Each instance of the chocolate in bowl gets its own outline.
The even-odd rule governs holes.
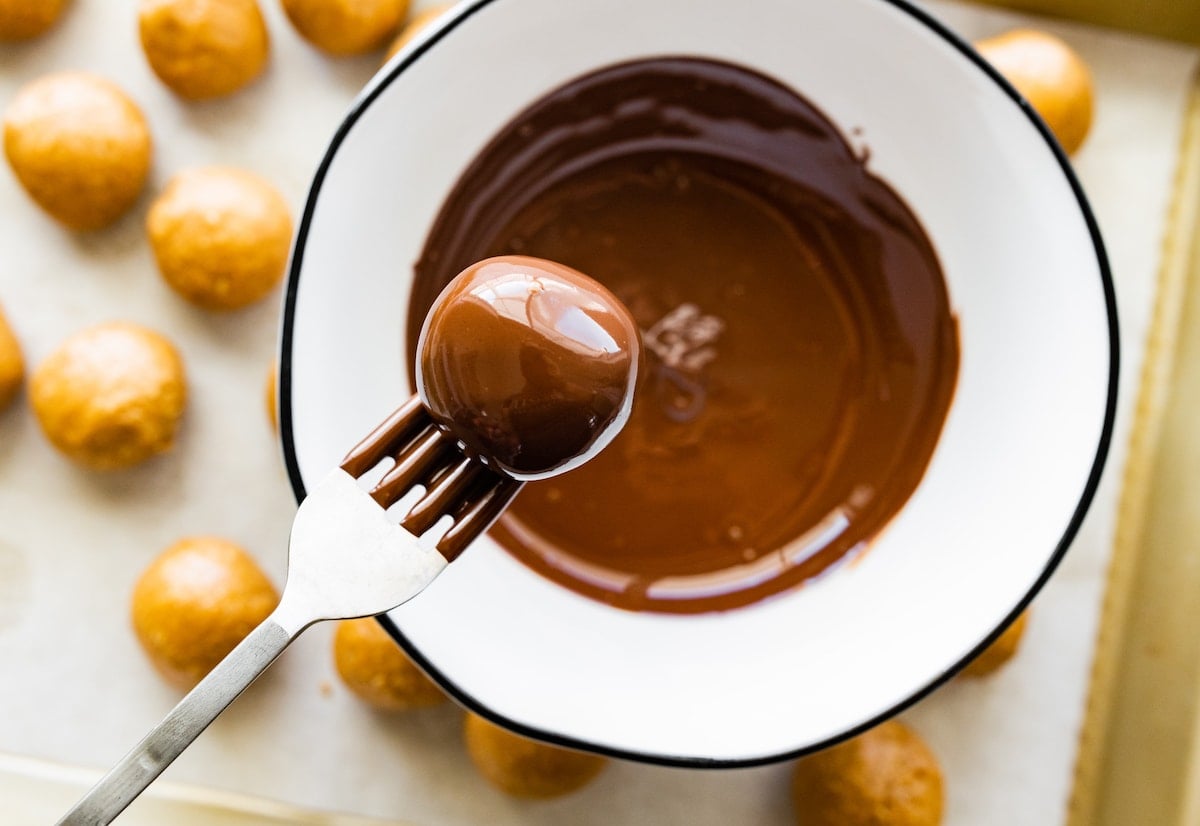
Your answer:
[[[502,128],[472,162],[445,200],[417,264],[409,313],[409,354],[434,298],[461,269],[485,257],[517,253],[559,261],[602,282],[630,308],[642,330],[649,361],[627,427],[603,453],[568,475],[529,484],[491,533],[524,564],[579,593],[625,609],[691,614],[740,607],[786,591],[864,549],[906,503],[926,472],[953,397],[959,361],[958,330],[936,253],[914,213],[815,106],[777,80],[729,63],[676,56],[623,63],[586,74],[546,94]]]
[[[475,0],[458,4],[429,35],[395,57],[362,94],[328,144],[301,218],[286,291],[281,342],[280,433],[291,484],[300,500],[361,434],[411,392],[411,366],[404,340],[414,267],[447,194],[502,127],[549,91],[602,67],[665,55],[694,55],[749,67],[800,91],[872,154],[865,167],[903,194],[934,243],[959,325],[960,360],[952,404],[921,483],[865,553],[793,588],[735,610],[682,613],[620,609],[559,585],[522,563],[491,537],[482,537],[421,596],[380,619],[402,645],[457,701],[503,725],[569,746],[675,766],[744,766],[796,755],[829,744],[903,709],[949,678],[1025,607],[1063,558],[1095,494],[1112,432],[1119,356],[1113,283],[1093,214],[1068,162],[1034,114],[986,63],[929,14],[905,2],[886,0],[755,0],[698,7],[690,0]],[[538,43],[513,60],[513,45]]]

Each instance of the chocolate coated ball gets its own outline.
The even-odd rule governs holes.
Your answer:
[[[436,421],[460,439],[467,451],[502,473],[523,480],[552,476],[583,464],[611,441],[629,417],[641,354],[639,331],[631,314],[606,288],[586,276],[560,264],[528,257],[504,256],[479,262],[459,274],[437,298],[424,324],[418,346],[417,384],[420,397]]]

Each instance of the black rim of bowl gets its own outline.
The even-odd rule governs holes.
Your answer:
[[[514,732],[552,744],[638,762],[685,768],[744,768],[792,759],[835,745],[864,732],[908,709],[947,682],[998,638],[1026,608],[1052,575],[1075,537],[1096,492],[1111,443],[1116,408],[1120,350],[1115,292],[1111,272],[1098,224],[1067,156],[1038,114],[1013,86],[967,43],[938,20],[905,0],[876,0],[904,12],[946,41],[1000,87],[1018,106],[1047,143],[1074,195],[1092,240],[1102,283],[1108,320],[1110,370],[1104,422],[1092,466],[1078,502],[1053,553],[1033,586],[995,630],[959,661],[924,686],[880,714],[836,736],[788,751],[739,759],[714,759],[624,750],[578,740],[520,724],[494,712],[442,675],[384,614],[377,619],[414,661],[460,704],[479,715]],[[334,134],[314,175],[294,244],[285,293],[280,343],[279,384],[280,435],[287,473],[298,503],[307,496],[293,442],[291,394],[291,360],[297,290],[308,233],[325,176],[340,146],[363,113],[386,88],[441,39],[477,11],[500,0],[473,0],[447,12],[429,33],[394,62],[361,93]]]

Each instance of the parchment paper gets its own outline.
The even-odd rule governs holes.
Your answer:
[[[98,476],[75,468],[48,447],[23,399],[0,421],[0,750],[102,769],[111,764],[176,702],[179,694],[159,681],[137,647],[127,619],[130,591],[140,571],[166,545],[187,534],[214,533],[239,541],[282,583],[292,502],[262,398],[275,343],[278,299],[221,317],[192,309],[167,289],[156,274],[141,226],[149,200],[171,174],[187,166],[215,163],[241,164],[275,181],[298,212],[317,161],[353,95],[375,70],[377,57],[333,61],[300,42],[273,0],[262,0],[274,43],[269,73],[256,86],[228,100],[202,104],[179,103],[151,74],[137,45],[135,0],[74,0],[60,29],[33,45],[0,47],[0,106],[7,103],[21,84],[54,69],[88,69],[117,80],[145,108],[157,142],[154,179],[138,209],[111,230],[79,237],[64,232],[31,205],[6,167],[0,174],[0,297],[34,365],[65,336],[91,323],[118,318],[142,322],[173,337],[187,360],[192,396],[180,445],[173,454],[129,472]],[[1067,798],[1119,481],[1150,309],[1186,85],[1197,60],[1194,49],[1051,21],[1033,21],[1066,37],[1094,67],[1099,108],[1093,134],[1075,162],[1104,232],[1117,282],[1123,345],[1121,409],[1108,470],[1086,525],[1057,575],[1035,605],[1025,645],[1013,665],[986,681],[955,681],[906,715],[937,751],[947,776],[949,826],[1061,823]],[[330,627],[313,628],[167,772],[168,779],[260,795],[296,804],[428,824],[788,824],[787,765],[725,772],[684,771],[618,763],[582,793],[551,803],[524,803],[502,796],[478,778],[461,748],[459,712],[451,706],[406,716],[374,714],[355,701],[337,681],[329,653]],[[939,2],[927,6],[972,40],[1031,18]]]

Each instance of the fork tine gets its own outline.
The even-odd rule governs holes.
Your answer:
[[[492,472],[476,460],[465,458],[459,463],[439,474],[431,480],[427,492],[400,521],[401,526],[415,535],[422,534],[434,525],[441,516],[449,512],[453,505],[460,500],[474,481],[484,472],[492,476]]]
[[[386,458],[394,456],[399,447],[419,433],[429,420],[419,397],[414,395],[396,410],[346,455],[341,464],[342,469],[352,476],[359,477]]]
[[[424,483],[445,459],[446,454],[453,450],[455,443],[453,438],[436,427],[432,425],[398,455],[396,465],[389,469],[369,493],[381,507],[387,508],[416,485]]]
[[[523,482],[496,474],[497,481],[487,487],[477,500],[467,504],[461,515],[457,515],[452,526],[436,545],[438,551],[449,561],[454,561],[472,541],[486,531],[523,486]]]
[[[346,455],[341,465],[343,471],[358,478],[385,459],[394,457],[395,463],[368,493],[376,503],[386,510],[416,485],[426,485],[426,493],[401,520],[401,526],[417,536],[430,529],[445,514],[451,515],[454,524],[437,543],[438,550],[448,560],[453,560],[476,538],[489,527],[521,488],[523,483],[501,475],[473,459],[463,459],[452,464],[447,454],[457,453],[455,438],[434,425],[419,398],[413,395]]]

